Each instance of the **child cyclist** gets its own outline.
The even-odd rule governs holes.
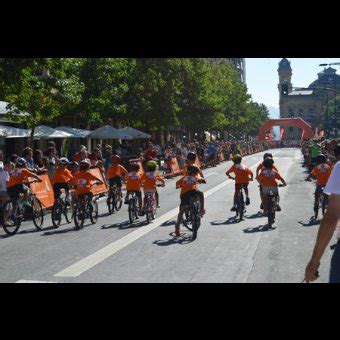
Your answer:
[[[11,199],[16,200],[20,197],[20,193],[24,195],[22,203],[25,205],[30,206],[27,200],[29,193],[29,187],[24,184],[24,182],[27,182],[30,177],[34,178],[37,182],[43,182],[38,176],[27,169],[27,161],[23,158],[18,158],[16,161],[14,170],[13,170],[7,183],[7,194]]]
[[[226,172],[226,175],[231,179],[235,180],[235,186],[234,203],[232,209],[231,207],[231,211],[236,211],[237,209],[236,198],[237,200],[237,195],[241,189],[241,186],[244,186],[246,197],[246,205],[250,204],[248,185],[249,185],[249,181],[253,181],[253,172],[243,164],[240,162],[242,162],[242,158],[239,154],[235,154],[237,155],[234,155],[233,160],[234,165]],[[231,172],[235,174],[235,177],[230,176]]]
[[[142,197],[141,189],[142,183],[142,175],[140,171],[140,165],[137,163],[132,163],[130,168],[131,170],[128,174],[126,180],[126,186],[127,194],[125,200],[125,204],[128,204],[129,195],[132,193],[135,193],[138,199],[139,212],[139,216],[143,216],[142,207],[142,202],[143,204]]]
[[[265,167],[264,167],[263,163],[264,162],[260,163],[256,170],[256,179],[258,179],[258,177],[261,172]],[[261,204],[260,209],[263,209],[263,199],[264,195],[263,195],[261,183],[259,187],[260,189]],[[263,161],[269,158],[273,159],[273,157],[271,153],[265,153],[263,157]],[[277,168],[273,165],[272,169],[277,172],[279,172]]]
[[[116,185],[118,189],[118,194],[121,198],[122,196],[122,191],[121,193],[122,183],[122,179],[121,177],[123,174],[127,176],[128,172],[121,164],[121,160],[120,156],[116,155],[112,155],[111,159],[112,163],[112,166],[108,167],[106,171],[107,178],[109,179],[109,183],[110,187]]]
[[[157,208],[160,208],[159,201],[159,195],[157,189],[157,182],[161,182],[163,187],[165,186],[165,181],[159,176],[157,176],[155,172],[157,168],[157,163],[154,161],[148,161],[146,164],[146,172],[143,174],[142,179],[142,183],[144,191],[144,194],[148,192],[155,193]],[[146,203],[144,198],[144,208]]]
[[[68,194],[70,189],[70,182],[72,182],[73,178],[74,178],[70,171],[67,168],[70,162],[69,163],[68,159],[64,157],[60,159],[58,163],[58,167],[55,172],[54,177],[54,182],[53,187],[54,191],[55,199],[59,199],[60,198],[60,194],[61,188],[65,190],[66,194]]]
[[[332,169],[327,163],[327,158],[322,154],[321,154],[316,157],[316,165],[313,169],[311,173],[307,178],[307,182],[312,180],[312,176],[316,176],[316,181],[315,200],[315,205],[317,202],[318,198],[320,194],[322,194],[325,187],[332,171]]]
[[[188,167],[192,166],[196,166],[198,169],[200,177],[204,178],[204,176],[202,170],[195,164],[197,157],[197,156],[195,153],[191,152],[189,152],[187,156],[186,163],[182,168],[181,171],[182,171],[182,175],[184,176],[188,173],[187,172]]]
[[[91,166],[91,162],[89,159],[85,159],[80,162],[80,167],[79,172],[77,172],[74,176],[73,182],[75,186],[75,192],[78,199],[83,196],[88,196],[88,197],[91,201],[93,197],[93,193],[91,191],[91,183],[95,182],[98,184],[103,184],[103,183],[100,179],[93,175],[89,172]]]
[[[180,209],[175,229],[176,236],[180,236],[180,225],[187,206],[190,205],[191,198],[198,196],[200,203],[200,213],[202,217],[205,213],[204,204],[204,193],[200,191],[196,188],[198,183],[205,183],[205,181],[199,174],[199,170],[197,166],[192,165],[187,168],[186,175],[176,182],[176,189],[181,188],[180,196],[181,200]]]
[[[281,181],[281,183],[285,186],[287,185],[285,181],[277,171],[273,170],[273,166],[274,162],[272,158],[266,158],[263,164],[264,168],[257,178],[259,182],[262,187],[263,196],[264,200],[263,202],[264,210],[264,215],[267,216],[267,196],[272,190],[277,198],[277,211],[281,211],[279,204],[279,196],[277,180]]]

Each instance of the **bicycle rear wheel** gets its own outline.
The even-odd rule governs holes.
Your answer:
[[[116,189],[115,195],[116,199],[115,200],[115,207],[116,211],[120,211],[122,207],[123,201],[122,197],[117,194],[117,190]]]
[[[74,215],[74,207],[73,203],[72,203],[68,201],[65,202],[64,211],[64,215],[67,222],[67,223],[71,223],[73,219]]]
[[[85,219],[85,208],[82,206],[76,205],[74,212],[74,221],[76,229],[78,230],[82,228],[83,228]]]
[[[189,231],[193,231],[191,217],[191,212],[188,207],[187,209],[186,207],[186,210],[182,219],[182,223]]]
[[[243,194],[242,192],[239,196],[238,209],[239,221],[241,222],[243,220],[244,214],[244,199]]]
[[[130,199],[128,211],[129,215],[129,220],[131,224],[134,222],[135,218],[135,206],[134,201]]]
[[[60,224],[61,224],[62,216],[62,210],[63,208],[61,203],[59,202],[55,202],[53,206],[51,215],[52,223],[55,228],[59,228]]]
[[[197,237],[198,230],[200,222],[199,213],[197,207],[194,206],[191,210],[192,226],[192,232],[193,234],[192,237],[194,241]]]
[[[274,209],[273,202],[272,198],[269,198],[268,201],[267,213],[268,215],[268,227],[271,228],[273,223],[273,219]]]
[[[3,209],[3,228],[8,235],[15,235],[18,231],[20,227],[21,223],[21,219],[17,216],[14,216],[13,213],[15,208],[15,204],[11,201],[7,201],[4,206]],[[19,209],[18,207],[17,210]]]
[[[97,223],[98,217],[98,205],[96,201],[90,201],[88,204],[88,208],[90,216],[91,223],[93,224]]]
[[[115,194],[111,191],[110,190],[107,201],[108,210],[110,215],[114,212],[115,204],[116,203],[115,200]]]
[[[34,195],[31,201],[33,212],[33,222],[35,226],[38,230],[42,230],[43,223],[44,221],[44,217],[42,205],[40,201]]]

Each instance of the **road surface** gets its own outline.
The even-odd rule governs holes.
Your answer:
[[[105,201],[99,202],[100,216],[96,225],[91,225],[87,222],[84,229],[76,231],[73,224],[62,225],[59,229],[53,229],[50,216],[46,216],[44,231],[37,231],[31,222],[25,222],[17,235],[8,238],[0,227],[0,282],[52,282],[59,283],[124,282],[143,283],[147,282],[184,283],[214,282],[229,283],[297,283],[302,282],[305,267],[310,257],[315,240],[319,224],[309,222],[313,212],[313,197],[314,185],[303,180],[306,176],[302,167],[302,155],[298,149],[274,149],[273,153],[276,165],[289,186],[280,189],[282,212],[278,213],[276,223],[271,231],[266,226],[266,218],[258,215],[260,203],[259,190],[255,181],[249,185],[251,204],[247,209],[245,220],[237,224],[233,219],[235,213],[231,212],[234,189],[234,182],[226,178],[225,172],[233,163],[225,162],[218,166],[204,171],[208,184],[200,186],[206,196],[206,214],[202,221],[197,240],[192,241],[190,232],[182,227],[182,235],[178,238],[174,237],[174,226],[179,206],[179,191],[175,189],[175,180],[171,179],[166,182],[166,188],[159,188],[161,204],[156,220],[148,226],[145,222],[145,217],[141,217],[141,222],[131,225],[128,221],[127,206],[123,205],[122,211],[108,217]],[[327,282],[330,259],[332,252],[329,246],[322,260],[319,282]],[[244,163],[254,170],[263,158],[263,153],[244,157]]]

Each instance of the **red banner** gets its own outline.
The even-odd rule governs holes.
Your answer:
[[[43,182],[35,183],[31,183],[30,186],[32,193],[36,195],[36,196],[40,201],[42,203],[43,207],[48,208],[52,207],[54,203],[54,190],[48,175],[44,174],[39,176],[42,181]],[[34,179],[30,177],[29,181],[34,181]]]

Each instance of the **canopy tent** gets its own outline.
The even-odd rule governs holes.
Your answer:
[[[97,129],[91,132],[91,133],[87,136],[91,138],[106,139],[128,139],[130,140],[134,138],[129,134],[125,132],[119,130],[111,126],[106,125],[106,126]]]
[[[29,131],[25,129],[22,129],[10,126],[4,126],[0,125],[1,135],[3,134],[2,131],[6,132],[5,133],[4,137],[9,138],[26,138],[30,136]]]
[[[59,126],[61,127],[58,127],[54,130],[65,132],[71,134],[73,135],[69,138],[85,138],[90,135],[91,131],[80,129],[64,126]]]
[[[65,132],[56,130],[52,128],[47,126],[42,125],[40,126],[35,127],[34,132],[34,139],[45,139],[64,138],[69,138],[73,136],[72,134]],[[31,130],[28,130],[30,135],[31,131]]]
[[[1,127],[0,128],[0,137],[7,137],[7,132],[5,128]]]
[[[131,127],[126,127],[119,130],[120,131],[130,134],[133,138],[134,139],[151,139],[152,136],[148,134]]]

